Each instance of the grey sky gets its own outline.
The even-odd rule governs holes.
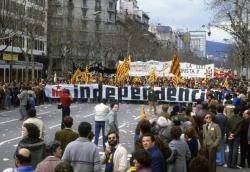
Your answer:
[[[138,0],[139,8],[148,13],[150,19],[150,23],[155,24],[168,25],[175,29],[194,30],[198,30],[202,29],[201,25],[206,25],[213,20],[213,13],[206,4],[204,0]],[[216,41],[220,41],[224,38],[229,36],[225,33],[223,33],[216,28],[213,35],[208,39]]]

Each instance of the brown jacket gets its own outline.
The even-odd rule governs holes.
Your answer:
[[[56,166],[61,162],[63,162],[58,158],[53,156],[50,156],[46,157],[43,161],[38,164],[36,168],[36,172],[54,172]]]
[[[203,144],[204,144],[203,146],[210,148],[217,148],[218,151],[220,145],[219,145],[221,138],[221,131],[219,125],[213,122],[212,121],[210,129],[209,127],[208,129],[208,124],[204,124],[203,127]]]

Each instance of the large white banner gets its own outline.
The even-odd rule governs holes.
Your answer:
[[[160,77],[167,76],[171,76],[170,71],[172,61],[164,62],[154,61],[150,60],[152,61],[143,62],[139,61],[135,62],[131,62],[130,65],[130,76],[148,76],[151,70],[152,71],[154,68],[156,71],[157,76],[162,76]]]
[[[145,62],[138,61],[134,62],[131,62],[130,67],[130,76],[148,76],[151,70],[152,71],[154,68],[156,71],[157,76],[162,77],[166,76],[167,77],[173,76],[170,72],[172,61],[163,62],[155,61],[149,61]],[[204,78],[208,77],[209,78],[213,78],[214,76],[214,64],[203,65],[199,65],[188,63],[180,63],[181,72],[181,76],[187,78]]]
[[[46,85],[45,89],[45,93],[47,97],[54,98],[60,98],[62,93],[63,89],[69,89],[70,94],[73,98],[88,99],[95,99],[93,100],[100,99],[98,100],[105,99],[109,100],[128,101],[134,100],[143,101],[147,101],[150,93],[152,97],[152,94],[148,91],[150,87],[135,87],[129,86],[119,87],[107,85],[90,84],[84,85],[73,85],[67,84],[69,85]],[[203,89],[197,89],[185,88],[177,87],[179,88],[171,87],[154,87],[154,91],[155,91],[153,96],[159,101],[170,102],[195,102],[199,100],[199,99],[203,100],[207,99],[205,97],[207,90]]]

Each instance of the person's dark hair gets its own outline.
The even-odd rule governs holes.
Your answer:
[[[35,124],[31,123],[26,123],[23,125],[27,130],[29,139],[30,138],[39,138],[40,134],[40,130],[39,129]]]
[[[34,108],[32,108],[28,110],[27,115],[30,117],[35,117],[36,115],[36,109]]]
[[[70,128],[72,127],[73,123],[73,118],[70,116],[66,116],[65,118],[64,116],[63,122],[65,126],[65,127]]]
[[[15,156],[15,157],[19,162],[19,163],[23,165],[24,164],[30,164],[31,162],[31,155],[30,153],[28,157],[27,157],[23,155],[21,155],[18,151],[16,155]]]
[[[154,141],[155,143],[155,138],[153,134],[151,133],[147,133],[143,134],[143,135],[141,139],[143,139],[145,137],[150,137],[153,143]]]
[[[221,104],[220,104],[216,106],[217,112],[219,113],[223,113],[224,109],[224,106]]]
[[[115,105],[120,105],[116,102],[112,102],[110,105],[111,110]]]
[[[190,171],[195,172],[209,172],[209,161],[203,156],[198,156],[194,158],[193,158],[190,163],[189,166]]]
[[[147,151],[143,149],[140,149],[136,151],[132,154],[133,159],[137,160],[142,167],[147,167],[145,168],[151,167],[151,165],[152,161],[151,156]]]
[[[185,136],[186,134],[188,138],[197,139],[198,139],[198,135],[195,129],[196,128],[190,127],[186,129],[185,132]]]
[[[209,106],[209,111],[213,113],[214,114],[216,114],[216,105],[212,104]]]
[[[139,126],[141,128],[139,128],[142,134],[146,133],[150,133],[151,131],[151,124],[149,120],[145,119],[143,119],[142,121],[141,119]]]
[[[178,140],[180,137],[182,133],[182,131],[180,127],[178,126],[173,126],[171,129],[171,135],[172,139],[174,139]]]
[[[61,146],[61,143],[58,141],[54,141],[50,143],[49,146],[49,151],[50,155],[53,155],[56,151],[57,148]]]
[[[106,99],[102,99],[101,98],[100,103],[106,104],[107,102],[107,100]]]
[[[185,111],[185,115],[190,116],[191,116],[192,108],[193,107],[186,107]]]
[[[55,172],[73,172],[73,167],[70,165],[71,164],[65,161],[64,161],[60,163],[55,167]]]
[[[117,140],[119,140],[119,134],[118,133],[114,131],[110,131],[107,135],[107,139],[109,135],[114,134],[116,135]]]
[[[208,103],[203,101],[201,104],[202,106],[203,111],[204,110],[208,110]]]
[[[234,114],[236,114],[236,115],[240,114],[241,110],[238,106],[235,106],[234,110]]]
[[[163,104],[162,107],[162,111],[164,112],[168,112],[169,106],[168,104]]]
[[[232,97],[231,94],[227,94],[225,97],[226,100],[231,100]]]
[[[213,122],[215,118],[215,115],[211,112],[207,112],[204,117],[207,115],[210,115],[212,120]]]
[[[78,130],[80,138],[81,137],[87,137],[91,131],[92,128],[90,123],[86,122],[81,122],[79,125]]]

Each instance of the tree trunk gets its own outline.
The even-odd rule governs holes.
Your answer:
[[[29,78],[29,59],[27,51],[25,54],[25,63],[26,61],[25,70],[25,82],[28,82]]]
[[[33,50],[33,46],[31,49],[31,56],[32,70],[32,81],[36,80],[35,79],[35,66],[34,59]]]

